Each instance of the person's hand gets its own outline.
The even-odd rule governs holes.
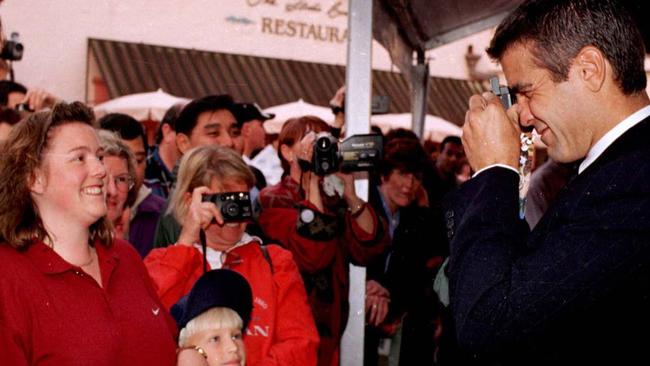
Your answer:
[[[493,164],[504,164],[518,169],[521,130],[518,121],[518,105],[514,105],[506,112],[499,99],[492,92],[486,92],[481,95],[473,95],[469,101],[469,109],[466,113],[462,139],[467,159],[471,167],[476,171]]]
[[[366,282],[366,296],[365,307],[369,325],[377,326],[383,322],[388,313],[390,300],[390,292],[380,284],[372,279]]]
[[[343,181],[344,187],[343,197],[346,201],[350,207],[351,207],[358,203],[361,199],[357,196],[354,181],[354,175],[350,173],[351,174],[347,174],[340,172],[336,172],[335,175]]]
[[[178,239],[178,243],[185,245],[191,245],[199,240],[200,229],[206,229],[215,219],[218,225],[223,225],[224,222],[221,213],[213,202],[202,201],[203,195],[210,193],[210,188],[203,186],[194,189],[191,196],[191,200],[186,214],[184,218],[181,233]]]
[[[52,108],[59,100],[56,96],[42,89],[29,89],[21,102],[27,104],[30,110],[37,111],[47,108]]]
[[[344,112],[343,108],[345,100],[345,86],[341,86],[343,87],[339,88],[329,103],[330,107],[335,115],[334,126],[336,128],[342,128],[345,121],[344,116]]]
[[[207,359],[194,348],[186,348],[179,351],[177,357],[177,366],[209,366]]]
[[[316,133],[310,130],[298,143],[297,154],[297,158],[308,162],[312,162],[313,154],[313,150],[316,138]]]

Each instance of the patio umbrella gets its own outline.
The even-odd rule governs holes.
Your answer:
[[[448,135],[459,136],[462,134],[462,128],[437,116],[427,115],[425,117],[424,138],[432,140],[436,142],[441,142]],[[385,133],[392,129],[402,128],[411,129],[412,121],[412,115],[409,113],[404,113],[400,114],[391,114],[375,115],[371,116],[371,123],[380,127],[383,133]]]
[[[163,117],[168,108],[178,103],[188,103],[190,99],[178,97],[165,93],[161,88],[153,92],[140,93],[128,95],[116,98],[95,106],[94,110],[98,118],[109,113],[123,113],[131,116],[139,121],[148,120],[160,121]]]
[[[320,118],[329,124],[333,123],[334,117],[330,109],[331,108],[316,105],[305,102],[300,98],[298,101],[270,107],[264,110],[265,112],[275,114],[275,119],[268,120],[264,123],[264,127],[267,133],[271,134],[275,133],[279,133],[282,127],[287,120],[291,118],[301,117],[307,115],[312,115]]]

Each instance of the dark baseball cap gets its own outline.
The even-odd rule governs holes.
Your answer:
[[[264,121],[275,118],[275,114],[269,113],[264,112],[256,103],[236,103],[233,111],[238,122],[241,125],[249,121],[256,120]]]
[[[237,272],[226,269],[219,269],[206,272],[196,282],[188,295],[184,297],[171,307],[171,313],[177,323],[179,330],[184,328],[188,323],[197,316],[210,309],[216,307],[225,307],[234,310],[241,318],[243,322],[243,328],[245,329],[250,321],[253,304],[252,291],[250,286],[245,278]]]

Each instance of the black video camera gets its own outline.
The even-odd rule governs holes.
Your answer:
[[[202,200],[204,202],[213,202],[220,211],[225,222],[240,222],[252,219],[253,212],[249,194],[248,192],[224,192],[226,193],[209,194],[203,195]]]
[[[383,144],[382,135],[372,134],[354,135],[340,142],[329,133],[322,132],[317,135],[313,151],[312,164],[303,168],[303,170],[313,170],[317,175],[322,176],[333,173],[340,170],[345,173],[357,171],[366,171],[374,169],[380,162],[382,158]]]
[[[24,50],[23,44],[20,41],[18,32],[12,32],[10,38],[4,42],[4,46],[0,52],[0,58],[5,60],[12,61],[18,61],[22,59]]]

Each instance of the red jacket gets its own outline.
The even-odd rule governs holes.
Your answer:
[[[272,265],[265,259],[258,243],[254,241],[234,248],[227,255],[223,267],[237,271],[247,279],[253,291],[254,307],[244,340],[246,347],[248,365],[292,365],[305,366],[316,365],[319,339],[308,305],[303,284],[291,253],[275,245],[266,245]],[[177,245],[152,250],[145,260],[145,264],[155,284],[164,305],[169,308],[183,296],[187,294],[203,272],[203,258],[201,252],[193,247]]]
[[[162,306],[140,257],[130,244],[117,239],[110,247],[95,244],[102,278],[102,287],[81,269],[65,261],[49,247],[41,242],[32,243],[25,251],[18,251],[5,244],[0,244],[0,365],[36,365],[40,366],[81,365],[111,366],[116,365],[176,365],[176,327],[172,318]]]
[[[318,211],[312,204],[303,199],[297,183],[287,176],[279,184],[262,190],[260,194],[262,209],[259,218],[259,224],[266,235],[272,240],[281,244],[291,251],[302,274],[309,299],[321,339],[321,346],[319,352],[319,366],[338,365],[338,357],[340,338],[346,326],[349,305],[348,300],[349,285],[348,272],[348,263],[352,262],[358,265],[365,265],[375,256],[383,252],[390,240],[385,226],[369,204],[365,207],[372,214],[375,229],[374,233],[365,233],[348,212],[343,218],[344,226],[342,235],[330,240],[314,240],[301,235],[297,226],[300,207],[308,207],[314,211]]]

